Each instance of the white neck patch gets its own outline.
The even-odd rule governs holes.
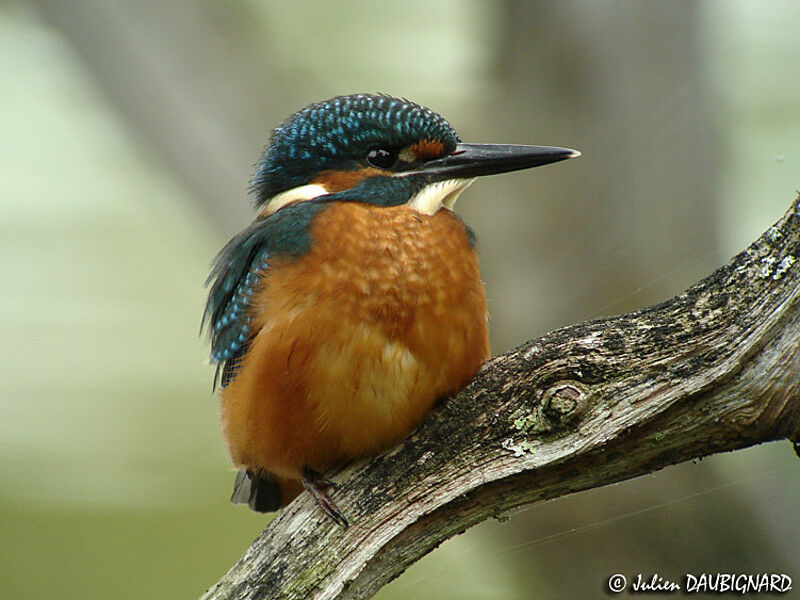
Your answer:
[[[459,196],[467,187],[473,183],[475,179],[454,179],[428,184],[411,198],[407,203],[408,206],[422,214],[431,215],[435,214],[440,208],[444,207],[452,210]]]
[[[310,184],[290,189],[273,196],[268,202],[260,214],[265,217],[275,213],[281,208],[289,204],[310,200],[317,197],[328,194],[327,189],[323,186],[316,184]]]
[[[454,179],[428,184],[407,201],[407,206],[423,214],[433,215],[442,207],[452,210],[461,193],[474,182],[475,178],[470,179]],[[271,215],[289,204],[311,200],[329,193],[324,186],[317,184],[309,184],[287,190],[276,195],[269,200],[260,214],[264,217]]]

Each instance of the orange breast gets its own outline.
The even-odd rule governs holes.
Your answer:
[[[334,203],[312,221],[312,250],[298,258],[273,262],[265,274],[253,308],[254,328],[258,332],[235,380],[221,393],[221,420],[233,461],[238,467],[263,468],[281,477],[297,478],[303,465],[321,470],[353,458],[374,454],[409,434],[438,398],[454,393],[466,384],[489,355],[486,302],[476,254],[469,244],[464,225],[446,208],[429,217],[404,206],[384,208],[354,203]]]

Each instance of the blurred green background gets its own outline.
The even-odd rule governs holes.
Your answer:
[[[692,2],[512,1],[311,2],[103,0],[0,1],[0,261],[6,288],[0,296],[0,381],[0,598],[194,598],[223,574],[268,520],[227,503],[232,477],[219,435],[206,346],[197,334],[208,264],[221,244],[251,218],[246,181],[271,128],[300,106],[337,94],[375,90],[406,96],[444,113],[467,141],[565,145],[584,152],[579,161],[476,183],[457,207],[477,231],[490,304],[493,349],[496,354],[563,324],[647,305],[674,294],[726,261],[782,215],[800,184],[800,4],[792,0]],[[788,443],[778,443],[672,468],[640,479],[519,510],[506,523],[486,523],[447,543],[383,590],[378,598],[499,599],[601,597],[609,574],[658,573],[673,580],[697,571],[789,573],[800,586],[798,462]]]

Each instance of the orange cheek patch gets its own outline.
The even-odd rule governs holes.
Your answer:
[[[422,140],[411,146],[409,148],[417,160],[436,158],[442,156],[445,152],[444,144],[437,140],[425,139],[427,140]]]
[[[391,171],[385,171],[370,167],[358,170],[350,171],[338,171],[330,170],[321,172],[311,183],[323,186],[330,193],[335,193],[354,188],[362,181],[367,178],[380,175],[392,175]]]

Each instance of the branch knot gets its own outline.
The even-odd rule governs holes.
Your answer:
[[[546,390],[543,395],[541,411],[543,416],[555,427],[563,426],[583,414],[588,407],[590,395],[584,385],[576,381],[569,380],[559,382]]]

